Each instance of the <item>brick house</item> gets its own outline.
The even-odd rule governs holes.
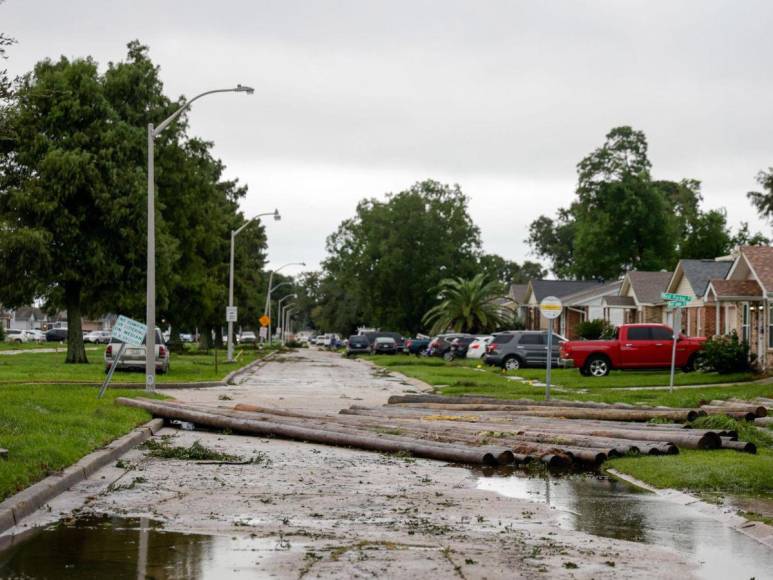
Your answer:
[[[711,336],[717,333],[715,304],[705,304],[704,297],[711,279],[725,279],[733,264],[732,256],[715,260],[687,259],[680,260],[664,292],[689,296],[693,299],[683,311],[681,318],[681,331],[688,336]],[[666,311],[666,323],[673,326],[673,312]]]
[[[773,369],[773,246],[741,246],[735,253],[732,265],[724,279],[711,279],[704,294],[704,302],[708,305],[714,306],[714,323],[717,333],[726,334],[734,331],[749,343],[751,353],[756,356],[762,370]]]
[[[547,330],[547,320],[542,317],[539,310],[539,304],[546,296],[553,296],[563,300],[577,294],[594,289],[598,289],[605,285],[603,282],[595,281],[551,280],[531,280],[524,296],[522,309],[525,328],[529,330]],[[567,317],[567,308],[565,307],[558,325],[554,325],[554,330],[560,334],[559,329],[573,328],[579,320],[579,313],[571,314]]]
[[[626,323],[663,323],[666,319],[665,310],[665,304],[661,297],[672,276],[672,272],[660,272],[632,271],[625,274],[618,294],[604,297],[601,304],[604,308],[605,319],[613,324]],[[621,322],[615,323],[612,319],[619,320],[623,318]]]
[[[581,322],[599,319],[604,319],[604,312],[603,301],[606,297],[617,295],[622,284],[622,279],[607,283],[594,285],[594,286],[566,296],[561,299],[564,307],[560,317],[557,332],[571,340],[579,338],[576,329]]]

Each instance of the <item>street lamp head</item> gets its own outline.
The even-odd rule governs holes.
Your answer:
[[[275,221],[279,221],[281,220],[281,216],[277,208],[275,211],[273,214],[274,219]]]
[[[248,94],[253,94],[254,92],[254,88],[238,84],[235,90],[237,92],[245,92]]]

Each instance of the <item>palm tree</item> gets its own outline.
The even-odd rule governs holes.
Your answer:
[[[436,289],[441,302],[429,310],[423,318],[423,323],[432,326],[431,333],[436,334],[449,330],[456,332],[484,332],[493,330],[503,325],[512,316],[506,308],[496,302],[501,296],[500,288],[496,281],[487,281],[482,273],[470,279],[459,278],[442,280]]]

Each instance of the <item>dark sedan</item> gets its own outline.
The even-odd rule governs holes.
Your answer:
[[[48,330],[45,334],[47,342],[59,342],[66,341],[68,332],[66,328],[56,328]]]
[[[388,337],[379,337],[374,340],[372,346],[372,350],[373,354],[396,354],[398,351],[398,347],[397,343],[394,338]]]
[[[370,344],[367,337],[363,335],[353,335],[349,337],[347,346],[346,355],[351,356],[358,354],[368,354],[370,351]]]

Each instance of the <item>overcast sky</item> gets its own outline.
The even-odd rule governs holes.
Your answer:
[[[731,225],[745,220],[769,234],[770,227],[759,220],[744,195],[756,187],[755,174],[773,164],[773,3],[766,1],[657,0],[561,1],[411,1],[111,0],[8,0],[0,6],[0,30],[18,39],[6,62],[12,74],[23,73],[44,57],[92,55],[99,63],[124,59],[126,42],[136,38],[149,45],[169,95],[190,97],[203,90],[246,84],[256,88],[255,95],[227,94],[212,96],[194,105],[190,117],[192,133],[215,142],[215,152],[250,190],[242,209],[249,215],[278,207],[285,219],[267,225],[270,262],[306,261],[313,268],[325,257],[324,240],[343,219],[351,216],[359,199],[399,191],[426,177],[459,184],[471,199],[470,212],[482,231],[484,249],[518,261],[532,257],[524,241],[529,223],[541,213],[550,214],[573,199],[576,162],[599,145],[610,128],[627,123],[647,133],[655,178],[702,180],[706,208],[726,208]]]

